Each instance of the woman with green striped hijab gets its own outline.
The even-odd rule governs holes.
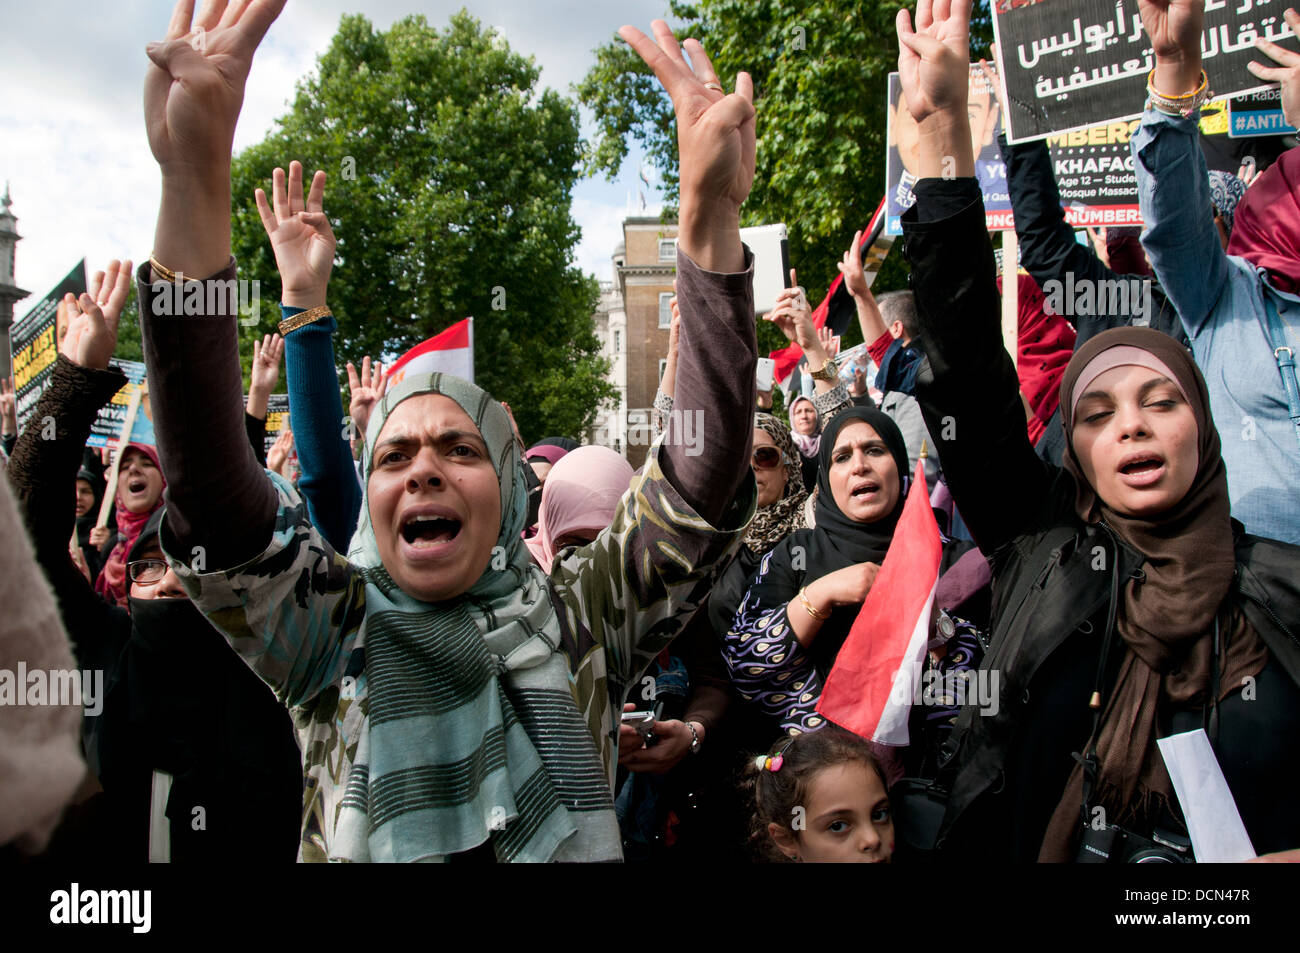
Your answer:
[[[209,42],[197,52],[188,41],[194,5],[178,2],[165,42],[151,46],[145,124],[164,175],[154,254],[138,276],[145,355],[154,400],[157,447],[170,481],[160,540],[193,601],[295,715],[306,774],[301,856],[306,861],[610,861],[622,857],[611,795],[621,706],[651,659],[681,631],[738,545],[756,506],[748,425],[754,402],[753,260],[739,239],[739,209],[752,183],[755,146],[751,80],[743,73],[727,96],[700,45],[689,40],[690,66],[664,22],[654,22],[655,41],[627,26],[622,34],[654,70],[677,106],[682,198],[677,272],[682,315],[679,407],[705,428],[704,452],[660,440],[608,527],[591,545],[568,549],[547,574],[530,564],[520,538],[525,509],[523,467],[504,407],[471,383],[438,374],[407,379],[387,393],[368,424],[362,516],[347,558],[335,552],[313,525],[295,487],[258,467],[244,438],[229,229],[229,146],[254,50],[283,5],[281,0],[257,0],[218,20],[206,6],[198,16]],[[273,211],[288,239],[309,244],[328,224],[318,208],[289,202]],[[199,315],[172,316],[162,300],[179,274],[208,276]],[[313,301],[285,334],[328,314],[323,301]],[[308,290],[285,283],[285,295],[302,302]]]

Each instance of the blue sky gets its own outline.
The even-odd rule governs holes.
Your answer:
[[[34,295],[14,307],[19,317],[84,255],[93,270],[115,257],[145,258],[150,251],[158,197],[158,172],[145,139],[141,106],[146,42],[163,37],[173,4],[164,0],[139,0],[111,3],[68,0],[0,1],[0,179],[9,182],[22,240],[17,249],[16,282]],[[514,50],[533,56],[542,69],[541,83],[568,93],[593,62],[592,51],[628,21],[648,31],[650,20],[666,13],[667,0],[624,0],[595,4],[578,0],[445,0],[290,0],[255,57],[235,141],[235,151],[261,140],[286,108],[296,81],[312,69],[317,56],[326,49],[342,14],[361,11],[381,29],[409,14],[420,13],[439,26],[464,5],[484,23],[497,27]],[[582,181],[574,192],[573,216],[584,231],[576,263],[602,280],[609,278],[609,258],[631,195],[635,214],[642,214],[638,197],[638,157],[632,157],[614,184],[601,178]],[[646,190],[651,215],[659,210],[657,191]]]

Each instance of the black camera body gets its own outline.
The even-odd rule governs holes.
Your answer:
[[[1083,836],[1076,859],[1076,863],[1194,863],[1190,839],[1158,828],[1153,830],[1151,839],[1113,825],[1104,825],[1099,829],[1085,824]]]

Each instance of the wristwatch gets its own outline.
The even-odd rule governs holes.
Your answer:
[[[700,752],[702,745],[701,741],[692,722],[686,720],[685,724],[692,736],[692,740],[689,751],[693,754],[697,754]]]
[[[838,367],[834,359],[829,359],[822,368],[816,371],[810,371],[810,375],[812,379],[833,383],[837,380],[838,374]]]
[[[956,634],[956,625],[952,617],[943,609],[938,609],[935,620],[935,637],[929,641],[928,647],[934,649],[947,643]]]

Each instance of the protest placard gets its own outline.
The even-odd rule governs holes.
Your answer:
[[[109,363],[122,370],[127,376],[127,382],[100,411],[92,426],[87,446],[94,447],[117,447],[121,442],[141,444],[152,446],[156,444],[151,406],[147,389],[143,396],[130,433],[123,442],[122,433],[132,397],[145,379],[145,364],[138,362],[121,360],[114,358]]]
[[[1009,141],[1016,142],[1140,116],[1145,104],[1147,79],[1155,64],[1154,53],[1141,21],[1137,0],[997,0],[994,5],[994,24],[1007,118]],[[1257,37],[1274,41],[1294,51],[1300,47],[1282,15],[1284,0],[1206,0],[1201,55],[1213,90],[1220,99],[1268,88],[1248,71],[1247,64],[1253,60],[1273,65],[1255,46]]]
[[[1128,139],[1139,123],[1135,120],[1076,130],[1046,138],[1067,221],[1075,227],[1141,224],[1136,178]],[[978,65],[972,65],[969,101],[976,176],[983,194],[987,229],[1000,232],[1014,228],[1005,166],[995,140],[1003,125],[996,96]],[[885,233],[901,236],[901,214],[914,203],[913,189],[919,169],[919,131],[903,100],[897,72],[889,77],[888,150],[886,161],[888,215]]]
[[[24,429],[52,372],[64,328],[58,326],[60,302],[67,293],[79,295],[87,291],[84,258],[67,275],[21,318],[15,321],[11,330],[11,351],[16,403],[16,409],[19,432]]]
[[[270,394],[267,399],[267,410],[264,446],[265,452],[269,454],[271,448],[285,428],[290,426],[289,405],[289,399],[287,394]]]
[[[1228,100],[1228,137],[1241,138],[1271,135],[1295,134],[1298,129],[1286,122],[1282,112],[1280,89],[1270,89]]]

